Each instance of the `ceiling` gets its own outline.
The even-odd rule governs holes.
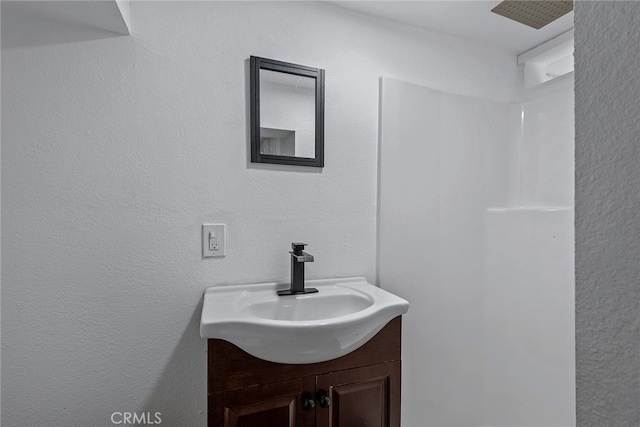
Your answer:
[[[563,16],[557,20],[538,30],[529,27],[491,12],[492,8],[499,4],[501,0],[467,0],[417,1],[331,1],[332,4],[358,12],[388,19],[404,24],[425,29],[458,36],[477,41],[481,43],[504,49],[512,53],[517,54],[524,52],[560,34],[567,31],[573,27],[573,11]]]
[[[573,24],[573,11],[567,14],[539,30],[534,29],[491,12],[492,8],[499,4],[501,0],[450,0],[432,1],[428,0],[394,1],[387,0],[369,1],[352,0],[348,1],[329,1],[331,4],[357,12],[387,19],[420,28],[458,36],[503,49],[515,54],[524,52],[572,28]],[[127,18],[122,7],[128,3],[121,0],[107,1],[56,1],[34,2],[28,1],[2,2],[2,12],[13,12],[13,7],[18,12],[30,12],[30,16],[35,13],[67,22],[74,21],[82,24],[123,34],[129,34]],[[3,20],[3,25],[14,20]]]
[[[51,27],[57,25],[70,25],[87,28],[93,28],[125,35],[129,35],[128,8],[128,3],[123,0],[79,1],[66,0],[50,0],[46,1],[1,1],[1,13],[7,15],[2,20],[2,26],[7,25],[11,30],[3,30],[2,35],[12,37],[21,37],[26,35],[28,31],[43,30],[42,26]]]

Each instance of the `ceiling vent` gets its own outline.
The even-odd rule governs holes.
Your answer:
[[[554,21],[573,10],[573,1],[555,0],[505,0],[492,9],[492,12],[526,25],[535,29],[539,29]]]

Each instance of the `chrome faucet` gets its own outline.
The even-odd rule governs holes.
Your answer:
[[[306,245],[305,243],[295,242],[291,244],[293,250],[290,251],[291,257],[291,284],[290,289],[278,291],[277,294],[281,296],[286,295],[292,295],[312,293],[318,292],[318,290],[314,288],[305,288],[304,284],[305,280],[305,262],[314,262],[314,257],[303,250]]]

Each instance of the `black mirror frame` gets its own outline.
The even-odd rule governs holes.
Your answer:
[[[316,68],[258,57],[250,56],[250,92],[251,162],[316,167],[324,167],[324,70]],[[315,158],[309,158],[260,154],[260,73],[261,69],[314,78],[315,84]]]

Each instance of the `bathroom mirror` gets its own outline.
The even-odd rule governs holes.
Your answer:
[[[319,167],[324,167],[324,70],[305,66],[252,56],[250,60],[251,145],[251,162]]]

